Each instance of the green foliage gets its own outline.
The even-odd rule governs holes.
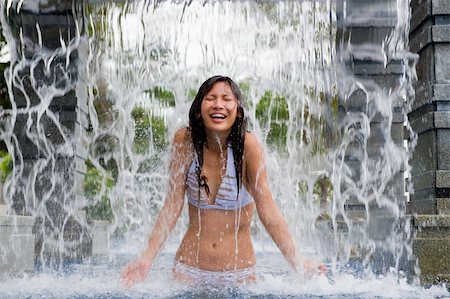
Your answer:
[[[268,120],[268,113],[269,109],[271,112],[270,116],[272,121],[276,121],[278,120],[285,121],[289,120],[289,110],[287,102],[285,97],[279,95],[273,96],[272,91],[266,91],[264,95],[261,98],[257,105],[256,110],[256,116],[261,123],[266,124]]]
[[[280,150],[285,149],[286,147],[287,130],[288,130],[287,122],[289,119],[289,110],[287,102],[285,97],[279,95],[273,96],[272,91],[266,91],[264,95],[261,98],[256,107],[256,117],[259,121],[262,126],[266,126],[270,122],[270,128],[268,133],[267,140],[268,144],[272,146],[276,146]]]
[[[187,100],[189,101],[193,101],[195,98],[197,94],[197,90],[193,89],[189,89],[188,93],[188,97]]]
[[[165,89],[162,87],[155,87],[155,88],[145,91],[145,93],[149,93],[152,97],[156,99],[161,103],[167,105],[165,106],[173,107],[176,105],[175,98],[175,96],[173,92]]]
[[[247,82],[239,82],[238,86],[239,86],[241,92],[244,97],[245,98],[249,98],[250,90],[250,84]]]
[[[332,182],[331,182],[330,178],[326,175],[322,175],[317,178],[317,179],[314,184],[313,189],[313,194],[317,195],[320,200],[325,202],[326,201],[327,201],[333,190]]]
[[[11,173],[13,169],[13,164],[12,157],[9,153],[4,151],[0,151],[0,181],[3,181],[3,183],[6,179]]]
[[[103,220],[113,221],[113,215],[110,202],[108,197],[108,193],[111,188],[115,185],[115,182],[111,175],[112,174],[102,172],[93,166],[90,161],[86,161],[87,170],[86,174],[84,178],[84,194],[88,200],[88,204],[86,208],[86,211],[88,219]]]
[[[141,107],[137,107],[133,109],[132,114],[135,124],[135,133],[134,148],[135,152],[139,154],[143,154],[147,152],[150,145],[150,141],[153,141],[153,145],[155,149],[159,151],[167,147],[168,144],[166,138],[167,133],[167,129],[164,120],[161,118],[155,117],[150,115],[150,112]]]

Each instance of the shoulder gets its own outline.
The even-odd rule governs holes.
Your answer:
[[[263,148],[260,141],[257,137],[257,136],[252,133],[247,132],[245,136],[244,147],[244,156],[245,164],[251,168],[253,167],[251,166],[257,167],[263,162],[263,158],[264,156],[263,152]]]
[[[182,154],[187,155],[192,154],[193,150],[190,131],[186,128],[179,128],[175,133],[172,143],[172,147],[176,154]]]
[[[190,135],[189,130],[186,128],[179,128],[175,133],[173,141],[175,143],[184,143],[189,140]]]
[[[246,132],[244,144],[244,155],[253,154],[254,154],[257,152],[262,152],[262,147],[260,142],[256,136],[252,133],[250,132]]]
[[[186,128],[179,128],[175,133],[172,143],[173,146],[180,146],[190,148],[192,143],[190,131]]]
[[[247,189],[255,191],[255,187],[260,183],[265,181],[266,176],[266,172],[263,147],[260,141],[257,136],[251,133],[246,133],[245,137],[244,152],[244,167],[245,175],[247,182]],[[254,199],[256,194],[252,193]]]

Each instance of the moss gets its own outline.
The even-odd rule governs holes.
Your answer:
[[[285,97],[278,95],[273,95],[272,91],[266,91],[256,106],[256,117],[262,126],[266,126],[270,121],[270,126],[267,138],[267,142],[270,146],[274,146],[281,150],[286,149],[287,132],[288,128],[287,123],[289,119],[289,109]]]
[[[91,162],[88,159],[86,162],[87,170],[86,174],[84,178],[84,194],[87,198],[88,204],[86,208],[86,211],[88,219],[103,220],[113,221],[113,215],[109,199],[107,195],[110,189],[115,185],[115,181],[110,173],[102,172],[93,166]]]
[[[146,90],[145,93],[149,93],[152,97],[169,107],[173,107],[176,105],[175,96],[173,92],[164,88],[165,87],[158,87],[158,86],[154,88],[149,90]]]
[[[167,147],[168,143],[166,138],[167,134],[167,128],[163,119],[159,117],[151,116],[150,112],[141,107],[137,107],[133,109],[132,114],[135,124],[135,133],[134,148],[135,152],[139,154],[143,154],[147,152],[150,146],[150,141],[152,141],[154,148],[158,151],[162,150]]]
[[[13,164],[12,157],[9,153],[4,151],[0,151],[0,181],[5,181],[6,179],[11,173],[13,169]]]

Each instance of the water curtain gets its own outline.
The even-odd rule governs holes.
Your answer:
[[[407,50],[409,26],[408,1],[399,0],[383,7],[374,3],[372,9],[362,10],[352,1],[149,1],[110,2],[92,1],[55,8],[48,3],[7,1],[2,7],[2,29],[8,45],[11,61],[5,72],[11,106],[0,111],[2,118],[0,136],[13,159],[13,172],[5,182],[5,192],[10,213],[34,216],[38,240],[37,257],[45,265],[60,264],[66,259],[82,259],[91,241],[92,220],[101,219],[110,221],[112,235],[123,240],[136,239],[143,243],[164,197],[167,184],[167,146],[176,129],[187,124],[187,111],[198,87],[207,77],[217,74],[228,75],[238,82],[245,96],[245,105],[251,129],[261,139],[267,154],[266,161],[274,194],[299,245],[330,261],[336,270],[353,258],[363,261],[363,265],[381,272],[400,267],[401,258],[410,259],[410,233],[405,214],[404,180],[409,170],[408,162],[415,136],[409,130],[410,145],[404,146],[403,126],[410,128],[404,116],[411,105],[414,58]],[[389,23],[384,32],[376,31],[373,38],[358,40],[357,29],[369,21]],[[253,235],[265,251],[267,238],[260,224],[254,224]],[[58,16],[53,21],[60,29],[50,36],[49,14]],[[388,84],[377,73],[380,67],[390,71]],[[184,229],[180,224],[173,235],[179,239]]]

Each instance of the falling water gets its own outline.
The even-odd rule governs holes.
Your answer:
[[[396,21],[383,44],[348,45],[340,21],[343,10],[349,23],[377,17],[376,11],[348,13],[346,1],[143,1],[121,2],[87,1],[74,19],[72,37],[54,52],[45,50],[45,35],[34,44],[12,30],[6,16],[2,15],[2,28],[10,49],[11,67],[5,71],[10,98],[15,98],[10,109],[1,109],[0,137],[14,158],[14,171],[5,184],[10,212],[31,215],[39,220],[35,228],[42,241],[37,256],[42,274],[10,279],[0,287],[6,296],[76,297],[80,296],[170,297],[199,295],[167,284],[174,251],[186,227],[187,217],[183,215],[150,275],[152,281],[127,292],[120,287],[118,275],[125,262],[142,248],[163,201],[167,186],[167,146],[176,130],[187,125],[190,104],[200,84],[208,77],[218,74],[228,75],[241,85],[251,130],[258,136],[265,149],[271,188],[299,247],[307,257],[322,259],[331,267],[329,278],[319,277],[307,283],[289,270],[256,218],[252,231],[258,253],[261,282],[226,295],[234,297],[266,295],[314,298],[318,296],[385,296],[386,285],[392,290],[388,297],[429,297],[447,295],[444,288],[423,289],[407,283],[401,272],[413,268],[409,227],[405,213],[406,194],[395,185],[408,173],[408,161],[414,142],[413,132],[407,146],[395,139],[392,126],[396,111],[405,116],[413,99],[414,57],[407,51],[409,18],[406,0],[399,0],[392,9]],[[70,273],[61,278],[49,269],[61,269],[65,257],[79,258],[88,237],[92,218],[109,220],[112,244],[108,262],[88,260],[70,267]],[[345,61],[359,55],[389,67],[394,60],[400,68],[392,88],[388,88],[369,78],[362,79],[350,71]],[[52,108],[52,99],[76,90],[79,122],[86,124],[86,131],[67,131],[59,112]],[[18,141],[24,133],[38,151],[37,160],[28,166]],[[64,239],[69,226],[79,233],[76,240]],[[87,175],[81,179],[67,172],[72,167]],[[37,95],[18,99],[16,94],[25,94],[31,89]],[[38,9],[39,0],[36,5],[22,4],[21,10]],[[87,165],[80,167],[75,157],[82,158]],[[29,70],[30,76],[23,77],[23,70]],[[19,291],[27,283],[33,287]],[[17,130],[19,120],[24,129]]]

